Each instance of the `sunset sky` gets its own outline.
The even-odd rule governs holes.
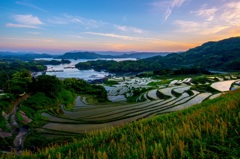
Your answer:
[[[208,41],[214,41],[236,36],[240,36],[240,0],[14,0],[0,0],[0,51],[29,51],[41,53],[62,53],[73,50],[104,51],[183,51],[201,44]]]

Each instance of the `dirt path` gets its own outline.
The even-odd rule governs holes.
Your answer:
[[[13,102],[13,105],[14,107],[10,113],[4,116],[6,120],[6,125],[10,130],[11,128],[11,133],[8,134],[8,136],[12,136],[15,132],[16,134],[16,128],[17,128],[19,129],[17,133],[18,133],[14,140],[13,145],[14,143],[14,148],[18,151],[20,151],[22,149],[24,138],[27,133],[28,128],[22,127],[18,128],[19,127],[18,123],[17,122],[16,111],[17,113],[18,105],[19,105],[21,101],[25,100],[31,95],[27,94],[23,95],[25,96],[20,97]],[[12,122],[9,122],[9,118],[10,120]],[[3,132],[1,133],[5,133],[7,132]]]
[[[19,105],[21,101],[25,100],[30,96],[29,94],[25,94],[24,96],[18,98],[18,99],[13,102],[13,105],[14,107],[10,113],[5,116],[5,117],[7,124],[7,125],[12,131],[13,133],[13,127],[18,127],[18,124],[16,120],[16,111],[18,107],[18,105]],[[11,116],[11,123],[9,123],[9,119]]]
[[[17,151],[21,151],[23,147],[24,138],[27,134],[28,128],[24,127],[20,127],[18,133],[18,134],[15,138],[13,144],[14,142],[14,146]]]

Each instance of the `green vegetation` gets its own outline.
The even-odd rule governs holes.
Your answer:
[[[8,113],[11,111],[12,105],[12,101],[14,100],[14,96],[10,94],[2,94],[4,95],[0,95],[0,108],[1,110],[5,110],[7,114]]]
[[[28,69],[29,63],[25,62],[21,62],[17,61],[17,63],[13,62],[3,62],[4,66],[0,64],[0,77],[2,81],[0,83],[1,84],[0,88],[0,128],[3,134],[12,135],[12,137],[3,138],[0,143],[0,150],[9,150],[13,143],[14,137],[16,137],[15,129],[26,125],[30,126],[32,132],[37,127],[42,127],[46,122],[46,118],[41,115],[44,112],[48,112],[51,114],[56,114],[61,115],[63,112],[60,106],[64,105],[66,109],[71,109],[74,105],[76,96],[82,94],[91,96],[99,102],[107,102],[107,95],[106,91],[102,86],[92,85],[88,83],[83,80],[71,79],[61,80],[54,76],[42,75],[36,77],[32,77],[30,70],[25,70]],[[33,140],[37,136],[31,136],[24,141],[28,142],[28,140],[34,141]],[[8,116],[6,121],[2,114]],[[26,116],[21,116],[23,115],[19,112],[23,112]],[[51,141],[47,139],[44,143]],[[19,66],[19,68],[15,68],[15,65]],[[10,69],[7,71],[3,68]],[[40,66],[42,65],[36,64]]]
[[[166,95],[163,93],[159,91],[156,92],[158,93],[156,93],[159,98],[162,99],[166,100],[167,99],[172,98],[170,96]]]
[[[47,61],[49,60],[35,60],[36,63],[43,65],[56,65],[65,64],[69,64],[72,62],[69,60],[62,59],[61,61],[55,60]]]
[[[234,37],[236,38],[231,38],[216,42],[210,42],[206,43],[201,46],[194,48],[182,53],[173,53],[163,57],[162,56],[158,56],[136,61],[123,61],[119,62],[113,61],[105,61],[101,60],[95,61],[91,61],[77,64],[76,67],[79,69],[93,69],[98,71],[103,70],[114,73],[131,72],[139,73],[145,71],[154,71],[156,75],[165,75],[171,73],[176,74],[209,74],[209,72],[205,71],[210,69],[217,70],[239,70],[239,64],[240,58],[239,54],[240,48],[240,37]]]
[[[104,83],[105,85],[112,86],[118,84],[118,82],[117,81],[113,81],[105,80]]]
[[[155,86],[153,87],[158,86],[169,84],[170,81],[167,79],[162,80],[157,82],[151,82],[147,85],[151,86]]]
[[[0,128],[4,131],[9,131],[9,129],[6,125],[6,121],[4,117],[1,115],[0,118]]]
[[[108,55],[103,55],[97,54],[93,52],[68,52],[63,55],[58,58],[67,59],[91,59],[106,58],[112,58],[112,56]]]
[[[156,88],[140,88],[140,82],[144,87],[149,80],[142,81],[132,80],[136,87],[130,86],[130,82],[126,81],[126,85],[112,91],[112,99],[122,101],[115,104],[107,102],[107,93],[103,86],[92,85],[83,80],[73,78],[61,80],[54,76],[41,75],[33,78],[30,72],[47,69],[37,62],[25,62],[17,60],[0,60],[0,107],[3,114],[0,118],[0,128],[6,136],[13,135],[13,137],[7,137],[0,141],[0,150],[9,150],[17,133],[9,133],[22,126],[30,127],[28,135],[25,140],[25,150],[18,156],[1,154],[2,158],[132,158],[240,158],[239,136],[240,90],[232,92],[213,100],[207,100],[221,94],[211,87],[212,82],[238,78],[230,75],[208,77],[206,69],[230,69],[227,67],[237,68],[239,52],[239,38],[232,38],[215,43],[211,42],[190,50],[184,53],[167,55],[166,57],[157,57],[135,61],[92,61],[77,64],[76,67],[80,69],[94,69],[98,71],[119,72],[135,72],[147,71],[146,76],[162,77],[161,81],[147,84]],[[128,103],[120,100],[128,96],[128,102],[145,101],[140,103]],[[200,103],[206,101],[201,104],[182,111],[177,111],[191,106],[195,103]],[[118,83],[106,80],[105,84],[111,85]],[[40,146],[31,150],[31,144]],[[211,58],[212,63],[202,64]],[[222,52],[228,55],[224,61]],[[191,73],[191,78],[183,79]],[[52,63],[56,64],[53,59]],[[166,85],[171,82],[170,86]],[[110,128],[113,126],[118,128]]]
[[[3,88],[6,82],[12,79],[14,74],[22,70],[27,70],[32,72],[36,72],[45,71],[47,69],[46,66],[44,66],[40,64],[33,62],[25,62],[20,60],[12,59],[0,59],[0,89]],[[21,84],[20,80],[18,84]],[[13,83],[15,82],[13,81],[12,81]]]
[[[104,87],[103,87],[99,85],[92,85],[87,83],[86,81],[78,79],[70,78],[69,79],[65,79],[63,82],[64,86],[65,89],[76,93],[77,94],[81,94],[90,95],[94,97],[100,102],[106,102],[107,100],[107,93]]]
[[[220,93],[218,92],[220,91],[216,90],[209,85],[211,84],[204,84],[202,85],[195,85],[191,87],[192,90],[196,90],[200,92],[210,92],[214,94],[215,93]]]
[[[240,104],[240,90],[223,95],[219,98],[196,105],[188,109],[168,114],[158,116],[147,119],[136,121],[119,128],[118,128],[89,133],[88,136],[72,143],[52,145],[40,150],[37,154],[32,154],[28,151],[23,152],[21,157],[15,156],[17,158],[100,158],[183,158],[240,158],[239,143],[240,138],[239,134],[240,128],[239,122]],[[13,156],[2,155],[3,158],[13,158]]]
[[[144,94],[142,93],[148,92],[146,91],[153,89],[151,88],[133,88],[133,92],[132,93],[133,95],[128,98],[127,99],[128,102],[136,102],[137,99],[142,95]],[[145,101],[146,99],[142,100],[139,101]]]
[[[207,82],[212,82],[209,80],[210,79],[206,77],[208,76],[200,76],[196,77],[192,79],[192,83],[197,84],[205,84]]]

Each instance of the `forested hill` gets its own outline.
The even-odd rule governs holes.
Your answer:
[[[112,56],[110,55],[103,55],[97,54],[93,52],[68,52],[63,55],[56,58],[67,59],[91,59],[106,58],[112,58]]]
[[[170,67],[168,68],[177,67],[181,67],[185,66],[186,67],[191,66],[200,67],[206,69],[211,69],[232,70],[240,70],[240,37],[234,37],[236,38],[231,38],[223,40],[216,42],[209,42],[205,43],[202,45],[188,50],[188,51],[178,54],[170,54],[165,57],[156,57],[152,58],[144,59],[144,61],[151,62],[156,62],[161,63],[163,67]]]
[[[236,38],[231,38],[223,40],[216,42],[211,42],[205,43],[201,46],[191,49],[184,53],[183,54],[184,59],[183,64],[190,64],[197,65],[203,67],[210,68],[227,69],[236,70],[240,70],[240,37],[234,37]]]
[[[172,69],[182,67],[196,67],[204,69],[225,70],[229,71],[232,70],[240,70],[240,37],[235,37],[215,42],[207,42],[202,45],[182,53],[173,53],[166,56],[158,56],[140,60],[136,61],[128,61],[118,62],[110,61],[112,62],[100,61],[95,61],[77,64],[76,67],[80,69],[86,69],[105,70],[109,72],[134,72],[151,71],[169,68]]]
[[[53,58],[54,56],[55,55],[45,54],[40,54],[28,52],[12,52],[0,51],[0,59],[20,59],[26,61],[30,61],[36,58]]]

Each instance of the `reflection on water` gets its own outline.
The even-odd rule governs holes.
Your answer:
[[[47,70],[46,74],[49,75],[55,75],[56,77],[63,78],[80,78],[86,80],[92,80],[104,78],[106,76],[110,75],[110,73],[102,71],[103,72],[99,72],[92,70],[79,70],[73,67],[78,63],[81,62],[92,61],[99,60],[97,59],[77,59],[79,60],[68,59],[72,62],[70,64],[52,65],[45,65],[47,66]],[[137,60],[134,58],[114,58],[110,59],[100,59],[103,60],[111,60],[118,61],[133,60]],[[37,58],[34,60],[54,60],[51,58]],[[62,60],[60,59],[53,59],[56,60]],[[48,72],[49,71],[51,72]]]

